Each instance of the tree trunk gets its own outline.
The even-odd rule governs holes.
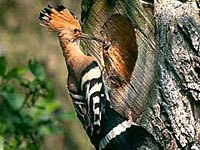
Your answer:
[[[153,118],[148,121],[152,126],[155,132],[155,136],[161,140],[163,146],[167,149],[176,149],[180,148],[189,149],[193,148],[199,145],[198,140],[199,121],[200,79],[200,51],[199,47],[200,43],[200,30],[199,26],[200,21],[199,12],[196,1],[185,2],[175,1],[174,2],[168,1],[161,1],[155,3],[155,13],[156,35],[156,39],[158,54],[159,56],[157,60],[158,67],[156,74],[157,81],[156,82],[154,95],[156,102],[152,108]]]
[[[157,1],[153,4],[148,2],[135,0],[83,0],[82,7],[82,11],[83,29],[85,33],[93,35],[97,37],[101,37],[100,31],[105,32],[108,39],[112,44],[112,49],[108,52],[113,61],[112,63],[116,66],[117,73],[125,80],[124,84],[118,85],[109,80],[105,82],[110,86],[111,99],[113,107],[121,114],[131,119],[146,129],[164,149],[190,149],[199,147],[199,134],[200,96],[200,28],[199,3],[194,1],[162,0]],[[83,48],[90,54],[96,56],[102,66],[106,66],[102,60],[102,45],[98,42],[85,40],[82,44]],[[107,78],[105,73],[105,80]]]

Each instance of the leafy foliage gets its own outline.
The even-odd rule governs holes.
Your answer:
[[[60,118],[56,115],[59,109],[60,105],[59,101],[55,101],[54,91],[50,82],[46,79],[45,75],[44,70],[41,64],[34,60],[29,61],[28,66],[23,68],[15,68],[8,70],[5,57],[0,57],[0,149],[10,150],[13,149],[21,149],[19,150],[28,149],[41,149],[40,143],[42,139],[46,134],[55,133],[62,131],[62,124],[58,121],[70,114],[65,115],[65,113],[60,113]]]

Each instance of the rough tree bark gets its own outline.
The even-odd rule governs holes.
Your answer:
[[[101,37],[100,31],[104,31],[109,39],[112,43],[112,48],[109,52],[114,61],[112,62],[118,67],[117,72],[126,80],[125,84],[118,86],[114,85],[108,81],[105,82],[112,87],[110,91],[111,95],[112,104],[117,111],[126,117],[130,118],[150,132],[160,145],[165,149],[199,149],[199,136],[200,94],[200,23],[199,8],[200,4],[194,0],[186,0],[182,1],[174,0],[156,0],[153,5],[147,1],[129,0],[83,0],[82,7],[82,12],[83,28],[84,32],[96,36]],[[90,41],[86,40],[81,44],[88,53],[97,57],[100,63],[102,63],[102,45],[95,41]]]

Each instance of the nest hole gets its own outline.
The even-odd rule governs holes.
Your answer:
[[[136,34],[135,29],[133,25],[129,19],[119,14],[114,14],[116,15],[113,15],[105,22],[103,26],[103,30],[106,34],[107,38],[111,41],[112,45],[111,49],[109,50],[109,54],[113,61],[114,62],[112,62],[120,76],[127,82],[130,82],[131,76],[137,59],[138,53],[138,48],[136,40]]]

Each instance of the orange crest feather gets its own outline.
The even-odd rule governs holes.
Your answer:
[[[52,30],[58,31],[62,29],[69,28],[75,29],[81,31],[81,27],[79,22],[75,16],[67,9],[63,6],[61,5],[60,7],[59,5],[57,9],[55,9],[50,6],[47,7],[49,8],[44,8],[41,12],[39,18],[43,23],[42,22],[42,26],[44,26],[49,29]]]

